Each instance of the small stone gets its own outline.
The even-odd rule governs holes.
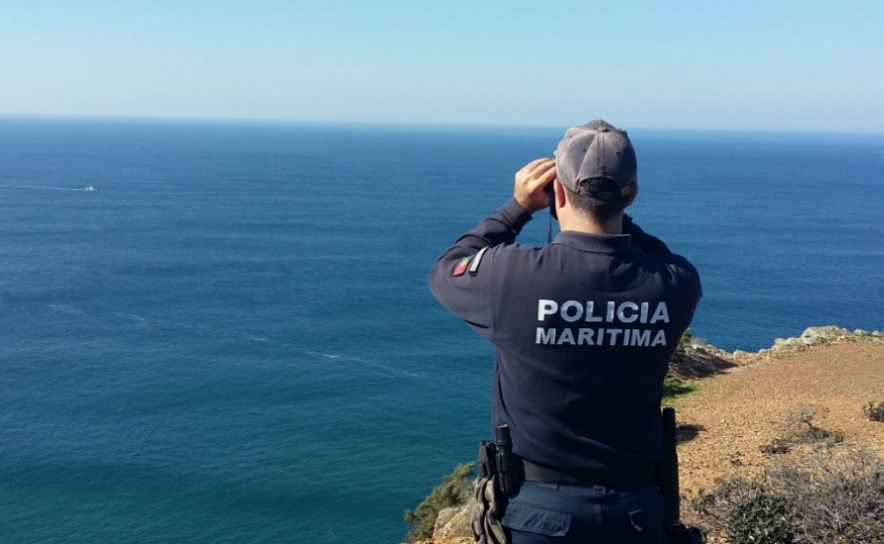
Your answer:
[[[747,359],[755,355],[743,350],[735,350],[731,356],[734,360],[742,360]]]

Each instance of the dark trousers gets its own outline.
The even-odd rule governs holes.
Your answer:
[[[663,497],[654,483],[631,485],[605,486],[581,486],[528,482],[524,482],[518,494],[509,499],[502,522],[508,533],[510,544],[664,544],[668,541],[664,531],[664,512]]]

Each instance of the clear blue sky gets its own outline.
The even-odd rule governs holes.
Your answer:
[[[0,115],[78,115],[518,125],[570,125],[600,116],[627,127],[884,132],[884,4],[881,0],[827,1],[611,0],[604,1],[448,0],[435,2],[378,0],[250,1],[82,1],[0,0]]]

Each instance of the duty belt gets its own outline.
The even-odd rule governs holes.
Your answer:
[[[580,485],[584,486],[593,485],[607,486],[649,483],[655,479],[655,469],[653,465],[638,468],[627,473],[612,473],[605,471],[585,471],[553,469],[535,464],[521,458],[522,470],[525,481],[571,485]]]

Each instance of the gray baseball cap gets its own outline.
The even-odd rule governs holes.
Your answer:
[[[562,184],[572,192],[599,200],[615,200],[631,193],[637,180],[637,164],[635,152],[626,132],[600,119],[596,119],[585,124],[570,128],[558,145],[555,154],[557,177]],[[620,187],[619,191],[606,191],[590,190],[588,182],[596,179],[604,179],[613,181]]]

